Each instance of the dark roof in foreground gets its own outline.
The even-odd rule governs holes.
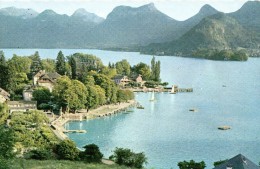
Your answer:
[[[260,169],[259,166],[258,166],[251,161],[241,154],[240,154],[236,156],[227,161],[226,162],[215,167],[214,169],[225,169],[229,168],[236,169]]]

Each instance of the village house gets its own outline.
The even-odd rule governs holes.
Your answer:
[[[46,70],[40,70],[33,78],[33,85],[36,86],[40,86],[48,88],[50,91],[51,92],[52,92],[54,85],[54,84],[56,81],[61,75],[60,75],[56,72],[52,73],[48,73],[44,71]]]
[[[33,86],[26,86],[23,91],[23,97],[24,101],[31,101],[33,97],[33,91],[34,91],[32,87]]]
[[[31,110],[37,110],[37,102],[35,101],[8,101],[7,104],[9,109],[10,115],[13,112],[25,112]]]
[[[0,103],[3,103],[9,100],[10,100],[10,94],[4,90],[5,89],[0,88]]]
[[[259,166],[258,166],[241,154],[238,155],[228,160],[221,164],[217,165],[214,169],[260,169]]]
[[[124,86],[130,82],[129,78],[126,76],[122,75],[118,75],[113,78],[113,79],[116,84],[122,86]]]

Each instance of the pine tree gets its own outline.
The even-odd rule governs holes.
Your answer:
[[[38,52],[37,50],[33,56],[31,56],[32,62],[31,66],[30,67],[30,78],[32,79],[35,74],[39,72],[39,71],[43,69],[43,68],[40,57]]]
[[[151,61],[151,80],[155,80],[155,63],[156,65],[155,60],[155,58],[154,55]]]
[[[160,80],[160,61],[157,61],[155,65],[154,72],[154,81],[160,82],[161,78]]]
[[[57,54],[56,65],[56,72],[60,74],[61,75],[65,75],[66,71],[66,67],[65,58],[62,52],[63,51],[59,51],[58,56]]]
[[[0,65],[2,65],[6,66],[6,62],[5,58],[4,53],[3,51],[0,51]]]

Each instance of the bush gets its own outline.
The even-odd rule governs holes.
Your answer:
[[[179,169],[203,169],[207,166],[206,165],[204,161],[198,162],[198,163],[193,160],[190,160],[190,162],[185,161],[181,162],[178,163]]]
[[[59,143],[56,147],[56,152],[60,159],[69,160],[78,160],[79,158],[79,152],[80,152],[77,148],[74,142],[70,140],[63,140],[63,141]]]
[[[29,152],[29,157],[30,159],[41,160],[48,160],[53,158],[52,152],[48,150],[40,150],[36,149],[38,150],[33,150]]]
[[[80,153],[80,156],[82,160],[86,160],[88,162],[97,162],[97,163],[101,162],[101,158],[102,160],[103,155],[100,151],[98,146],[94,144],[90,144],[83,147],[84,149],[85,147],[85,151]]]
[[[9,169],[10,168],[9,164],[7,160],[0,156],[0,169]]]
[[[120,148],[116,148],[113,155],[108,158],[110,159],[116,161],[114,162],[120,165],[124,165],[129,167],[142,168],[145,163],[147,163],[147,158],[146,158],[144,153],[135,153],[133,152],[129,149]]]

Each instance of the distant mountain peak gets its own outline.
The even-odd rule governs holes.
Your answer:
[[[25,9],[13,7],[6,7],[8,8],[4,8],[0,9],[0,14],[8,16],[11,16],[20,17],[24,19],[36,17],[38,14],[37,12],[32,9],[29,8]]]
[[[57,15],[57,13],[55,11],[48,9],[46,10],[45,10],[41,13],[39,14],[42,15]]]
[[[90,22],[100,23],[101,22],[105,19],[101,17],[100,17],[93,13],[91,13],[87,11],[83,8],[80,8],[76,10],[71,17],[76,18],[82,19],[83,21]]]
[[[200,13],[206,14],[210,13],[214,13],[219,12],[217,10],[208,4],[206,4],[203,6],[202,7],[199,12]]]
[[[153,11],[158,9],[156,8],[154,3],[150,3],[139,7],[139,9],[144,10],[146,10]]]

